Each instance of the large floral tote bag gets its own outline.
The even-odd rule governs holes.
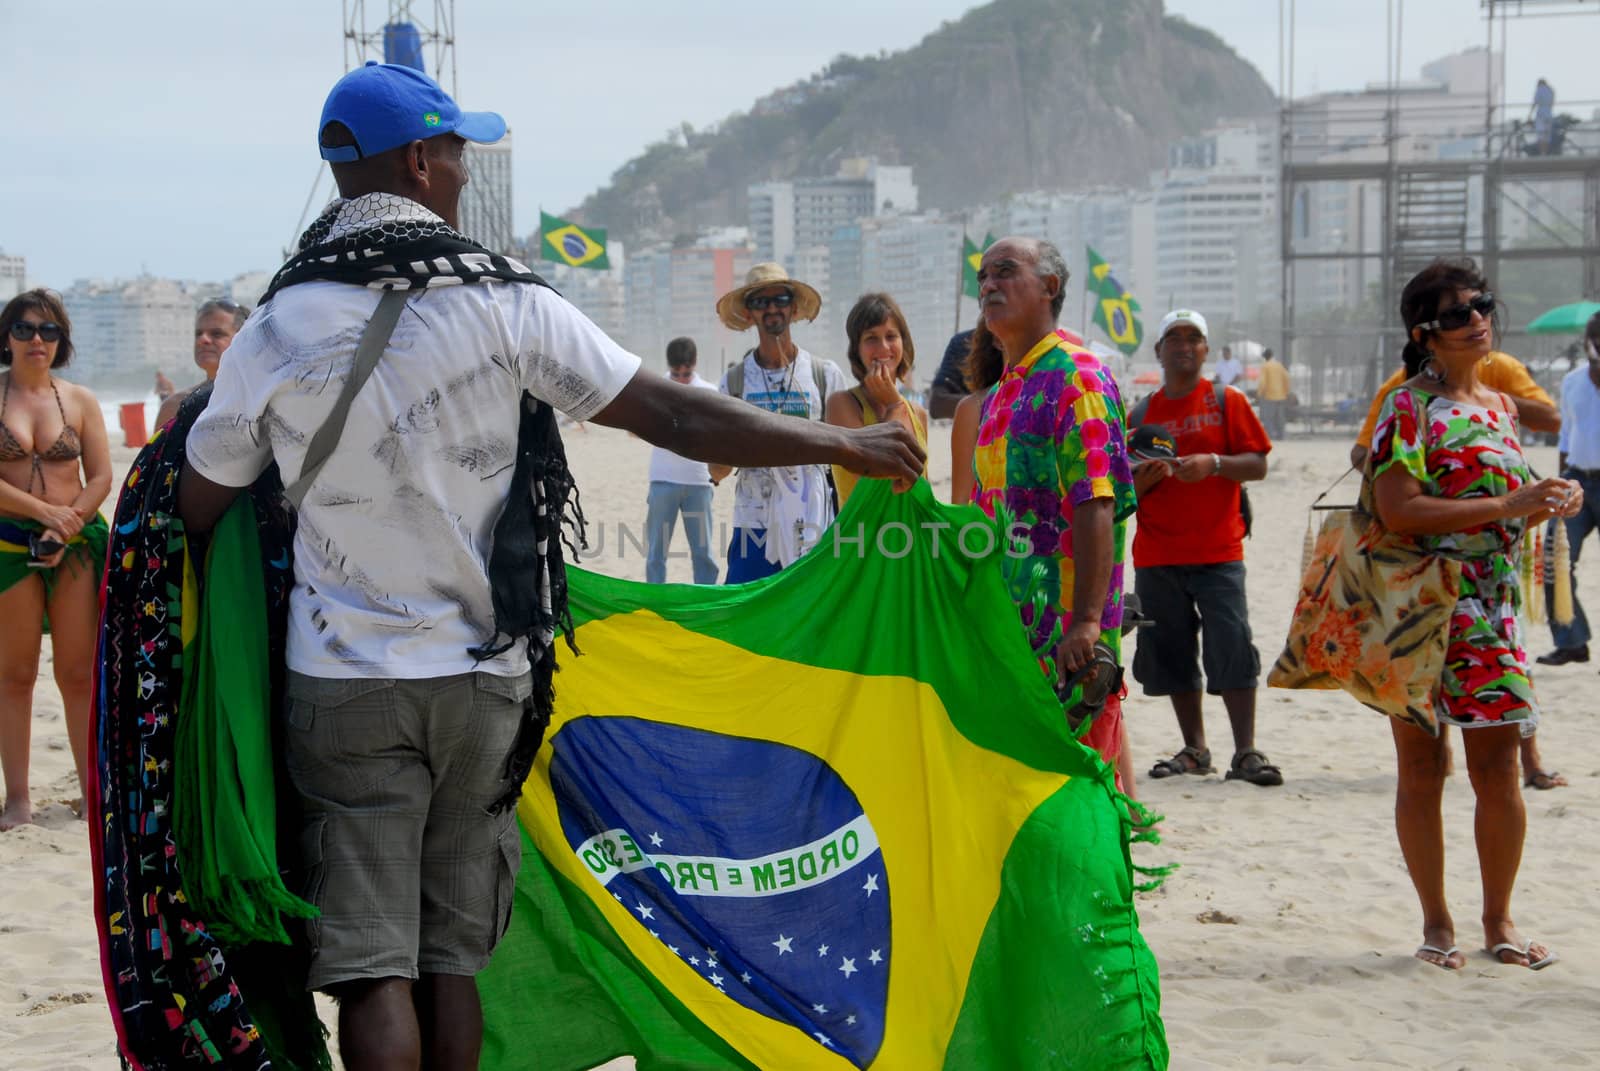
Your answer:
[[[1268,686],[1301,689],[1343,689],[1365,705],[1436,735],[1440,732],[1433,702],[1444,668],[1449,622],[1459,591],[1460,563],[1421,549],[1414,541],[1384,530],[1373,509],[1370,480],[1363,480],[1359,504],[1352,509],[1329,511],[1324,518],[1303,575],[1285,647],[1268,674]]]

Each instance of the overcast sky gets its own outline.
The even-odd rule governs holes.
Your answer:
[[[10,44],[3,77],[14,119],[7,165],[0,173],[0,250],[26,255],[31,283],[63,287],[80,277],[166,276],[220,280],[242,271],[275,268],[292,237],[319,167],[314,138],[323,96],[345,68],[341,5],[333,0],[275,0],[270,4],[185,0],[133,3],[122,0],[0,0],[0,39]],[[814,72],[838,54],[903,49],[974,4],[967,0],[814,0],[765,12],[749,0],[530,2],[523,0],[458,0],[456,24],[459,99],[466,108],[499,110],[515,130],[515,222],[519,233],[534,228],[540,206],[556,212],[577,203],[641,148],[684,120],[700,126],[746,108],[757,96]],[[1299,0],[1296,88],[1301,93],[1358,87],[1384,77],[1386,0]],[[1593,44],[1600,36],[1600,16],[1511,20],[1508,78],[1512,98],[1528,99],[1536,77],[1547,76],[1563,101],[1600,99]],[[1168,9],[1216,32],[1277,87],[1278,0],[1169,0]],[[1421,62],[1486,41],[1478,0],[1413,0],[1405,5],[1403,73],[1414,78]],[[368,0],[374,29],[387,5]]]

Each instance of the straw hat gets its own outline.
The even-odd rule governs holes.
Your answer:
[[[716,309],[722,323],[732,330],[743,331],[751,327],[752,322],[744,303],[746,296],[752,292],[776,285],[787,286],[794,294],[794,319],[814,320],[820,311],[821,301],[819,294],[809,285],[791,278],[783,267],[776,263],[767,262],[754,265],[747,274],[745,284],[722,296],[716,303]]]

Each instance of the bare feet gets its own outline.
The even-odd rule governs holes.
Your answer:
[[[1546,790],[1569,785],[1567,780],[1561,773],[1552,771],[1533,770],[1526,773],[1524,783],[1524,787]]]
[[[8,831],[22,825],[31,824],[33,820],[33,815],[30,799],[7,799],[3,811],[0,811],[0,832]]]
[[[1447,970],[1457,970],[1465,966],[1465,958],[1455,943],[1453,931],[1442,928],[1424,930],[1424,943],[1414,952],[1415,958]]]

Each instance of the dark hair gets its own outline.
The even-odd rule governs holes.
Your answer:
[[[1600,346],[1600,311],[1598,311],[1587,321],[1585,332],[1586,337]]]
[[[666,350],[666,360],[669,367],[676,368],[694,365],[697,361],[697,349],[693,340],[688,337],[679,337],[671,340],[668,344]]]
[[[897,378],[902,378],[914,367],[914,346],[905,317],[895,300],[885,293],[874,292],[862,295],[847,315],[846,324],[848,343],[847,355],[851,369],[858,381],[865,379],[867,371],[859,352],[861,338],[868,331],[892,320],[902,339],[902,358],[895,374]]]
[[[999,381],[1004,371],[1004,355],[994,337],[987,328],[985,320],[980,316],[970,338],[968,354],[963,369],[966,385],[970,391],[987,390]]]
[[[1431,352],[1424,343],[1431,332],[1423,331],[1423,341],[1411,337],[1412,329],[1437,317],[1442,302],[1462,290],[1490,291],[1489,283],[1471,258],[1437,258],[1415,275],[1406,285],[1401,295],[1400,315],[1408,336],[1402,355],[1408,377],[1417,375]],[[1499,310],[1493,316],[1495,332],[1499,329]]]
[[[236,333],[243,325],[250,313],[250,308],[226,298],[219,297],[207,300],[199,308],[196,313],[195,320],[197,327],[200,320],[211,313],[218,311],[231,314],[234,320],[233,329]]]
[[[71,325],[63,302],[59,294],[45,288],[35,288],[21,293],[12,298],[0,312],[0,337],[6,340],[0,347],[0,366],[11,366],[12,358],[9,343],[9,334],[13,324],[20,321],[26,311],[35,311],[60,327],[61,335],[51,368],[59,368],[68,364],[74,352],[71,340]]]

